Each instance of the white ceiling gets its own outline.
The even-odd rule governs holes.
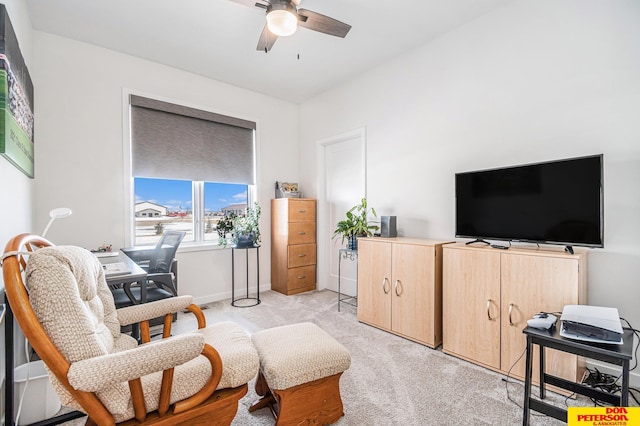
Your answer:
[[[418,46],[511,0],[408,0],[404,1],[360,0],[302,0],[300,7],[326,15],[352,25],[350,33],[343,39],[301,28],[293,36],[280,38],[268,54],[254,50],[265,21],[264,11],[226,0],[27,0],[34,29],[62,36],[139,57],[286,100],[299,103],[375,66]]]

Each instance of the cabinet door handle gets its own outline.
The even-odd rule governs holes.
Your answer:
[[[300,279],[303,279],[307,276],[302,275],[304,276],[299,276],[296,278]]]
[[[297,256],[301,257],[305,257],[307,255],[305,254],[300,254]]]
[[[305,232],[299,232],[299,235],[304,235],[307,233]]]
[[[389,289],[388,291],[386,284],[388,283],[388,281],[387,277],[385,277],[383,278],[382,287],[384,294],[388,294]]]
[[[490,311],[491,299],[487,299],[487,302],[486,307],[488,320],[492,321],[493,319],[490,314]]]
[[[305,210],[299,210],[299,213],[304,213],[307,211]]]
[[[510,303],[509,306],[509,312],[508,310],[509,316],[509,322],[510,326],[514,326],[514,324],[512,320],[513,303]]]
[[[399,279],[398,278],[395,282],[395,293],[398,298],[401,294],[401,283]]]

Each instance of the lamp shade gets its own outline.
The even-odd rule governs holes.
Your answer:
[[[56,209],[52,209],[49,213],[50,217],[55,219],[60,218],[69,217],[72,213],[71,209],[67,208],[54,208]]]
[[[288,36],[294,34],[297,28],[297,18],[294,13],[286,9],[272,9],[267,15],[267,28],[274,34],[280,36]]]
[[[51,225],[55,219],[68,217],[72,214],[72,210],[68,208],[62,207],[64,208],[55,208],[49,211],[50,220],[43,231],[41,235],[44,238]]]

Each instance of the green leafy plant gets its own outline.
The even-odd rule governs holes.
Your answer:
[[[253,207],[248,207],[243,215],[236,215],[232,213],[227,216],[218,222],[219,244],[226,247],[230,243],[233,245],[237,245],[242,236],[250,236],[254,245],[261,241],[261,236],[259,226],[259,220],[261,213],[261,207],[255,202]],[[229,232],[233,233],[230,240],[224,237]],[[224,230],[224,234],[220,233]]]
[[[251,235],[254,245],[261,241],[261,238],[259,226],[259,220],[261,213],[261,207],[255,202],[253,207],[247,207],[245,215],[235,216],[233,223],[233,243],[238,244],[238,237],[241,235]]]
[[[374,232],[379,229],[377,222],[368,220],[369,213],[375,218],[377,218],[377,214],[374,208],[368,208],[366,198],[362,198],[360,203],[354,206],[346,212],[346,218],[338,222],[334,231],[333,238],[342,237],[342,243],[347,239],[359,236],[372,236]]]
[[[218,234],[219,238],[218,244],[226,246],[227,241],[225,236],[233,231],[233,221],[237,215],[234,213],[228,213],[223,217],[219,219],[216,225],[216,230]]]

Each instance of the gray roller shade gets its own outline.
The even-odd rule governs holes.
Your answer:
[[[253,122],[132,95],[130,99],[131,109],[131,117],[133,176],[140,177],[175,179],[227,183],[254,184],[254,131],[256,126]]]

